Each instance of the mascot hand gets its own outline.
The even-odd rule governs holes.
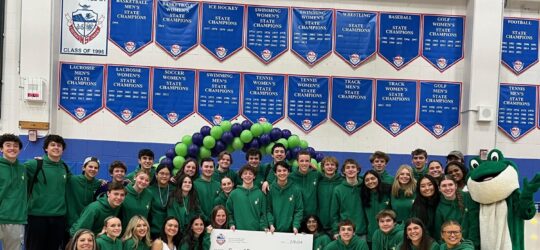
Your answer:
[[[533,194],[538,191],[538,190],[540,187],[540,173],[537,173],[530,182],[525,177],[523,180],[523,187],[522,196],[524,196],[532,198]]]

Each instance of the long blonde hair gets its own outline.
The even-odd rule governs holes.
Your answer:
[[[398,197],[399,195],[399,191],[402,190],[404,191],[404,196],[407,197],[412,197],[414,194],[416,187],[416,180],[413,175],[413,171],[411,167],[409,165],[403,164],[398,169],[394,178],[394,181],[392,185],[391,195],[394,197]],[[403,185],[399,182],[399,176],[402,170],[403,170],[405,169],[409,172],[410,180],[407,184]]]
[[[133,249],[137,249],[138,248],[138,244],[141,242],[150,248],[151,244],[150,231],[150,226],[147,220],[147,219],[140,215],[134,215],[130,220],[126,228],[125,233],[122,239],[123,243],[129,239],[133,239],[134,241]],[[136,235],[134,231],[136,230],[137,224],[140,222],[138,221],[142,221],[146,224],[147,228],[147,232],[145,236],[141,239],[140,239]]]
[[[102,231],[97,235],[99,236],[105,234],[106,234],[106,227],[108,226],[108,222],[112,219],[116,219],[114,218],[121,220],[117,217],[115,216],[109,216],[104,219],[104,223],[103,226],[104,224]]]

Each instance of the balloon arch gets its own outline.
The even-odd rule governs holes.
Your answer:
[[[160,158],[159,163],[167,164],[174,167],[174,173],[181,169],[186,159],[191,158],[195,158],[199,160],[208,157],[216,157],[220,152],[225,151],[231,153],[238,150],[246,151],[251,148],[255,148],[259,149],[262,155],[271,154],[271,150],[275,143],[280,143],[285,146],[287,159],[290,165],[297,166],[296,157],[299,151],[304,150],[309,152],[313,162],[320,170],[320,163],[325,156],[308,145],[307,141],[302,139],[297,135],[293,135],[290,130],[273,127],[269,122],[259,123],[252,123],[249,119],[237,124],[226,120],[217,125],[212,127],[208,126],[201,127],[200,131],[189,135],[184,135],[180,141],[176,143],[174,147],[167,150],[164,156]]]

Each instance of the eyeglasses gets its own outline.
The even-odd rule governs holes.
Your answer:
[[[456,235],[461,235],[461,231],[444,231],[442,232],[448,235],[453,235],[451,234]]]

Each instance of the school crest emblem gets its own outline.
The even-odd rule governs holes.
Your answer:
[[[308,119],[304,119],[302,122],[302,128],[306,130],[309,130],[312,126],[312,121]]]
[[[79,107],[75,109],[75,116],[79,119],[81,119],[85,117],[86,115],[86,111],[83,107]]]
[[[213,121],[214,125],[218,125],[223,121],[223,117],[222,116],[218,114],[219,115],[214,115],[213,117]]]
[[[447,60],[444,58],[441,58],[437,59],[437,66],[441,69],[443,69],[447,67]]]
[[[360,61],[360,56],[357,54],[351,54],[350,57],[349,61],[354,65],[357,65]]]
[[[221,59],[224,58],[227,54],[227,49],[221,46],[221,47],[216,48],[215,53],[216,51],[216,55]]]
[[[259,117],[261,118],[258,118],[258,122],[261,123],[263,123],[268,122],[267,118],[263,117]]]
[[[397,134],[401,129],[401,125],[399,123],[395,122],[391,123],[389,127],[391,132],[395,134]]]
[[[226,241],[226,239],[224,235],[223,234],[219,234],[216,238],[216,243],[219,245],[223,245]]]
[[[271,59],[272,57],[272,52],[270,50],[266,49],[265,49],[261,52],[261,56],[263,60],[267,61]]]
[[[318,54],[313,51],[309,51],[306,56],[306,58],[308,61],[308,62],[312,63],[316,61],[318,56],[316,55]]]
[[[171,52],[173,56],[178,56],[182,51],[182,50],[181,46],[177,44],[173,44],[170,49],[170,53]]]
[[[178,114],[174,112],[171,112],[167,114],[167,119],[170,123],[174,123],[178,121]]]
[[[395,66],[400,67],[404,64],[404,60],[403,57],[399,56],[397,56],[393,58],[393,62]]]
[[[132,53],[131,52],[135,51],[136,47],[136,46],[135,42],[131,41],[129,41],[124,44],[124,48],[128,53]]]
[[[444,132],[444,126],[440,124],[435,124],[432,128],[433,131],[435,135],[439,136],[440,135]]]
[[[132,118],[133,112],[130,110],[126,108],[127,109],[122,110],[121,113],[121,118],[126,121],[128,121]]]
[[[356,128],[356,122],[355,122],[351,120],[350,120],[346,122],[345,125],[346,130],[350,132],[354,131]]]
[[[82,8],[70,13],[66,13],[65,15],[70,32],[76,40],[77,40],[82,44],[86,44],[93,40],[100,33],[102,24],[104,20],[104,16],[99,14],[93,10],[92,10],[90,5],[78,5]]]
[[[511,136],[515,138],[519,137],[521,134],[521,129],[517,127],[512,127],[511,130]]]
[[[518,72],[522,70],[523,70],[523,62],[519,61],[521,60],[517,60],[513,62],[513,69]]]

